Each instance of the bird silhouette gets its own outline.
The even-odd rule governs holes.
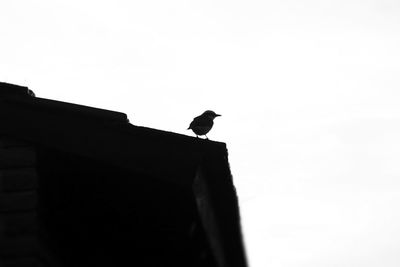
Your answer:
[[[216,114],[214,111],[208,110],[201,114],[201,115],[194,118],[189,127],[188,130],[190,129],[195,133],[197,138],[198,137],[204,135],[205,135],[206,139],[208,139],[207,135],[206,134],[212,129],[213,125],[213,120],[217,117],[222,115]]]

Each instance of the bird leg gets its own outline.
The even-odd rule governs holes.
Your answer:
[[[206,134],[205,136],[207,140],[209,140]]]

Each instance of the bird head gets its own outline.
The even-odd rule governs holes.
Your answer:
[[[218,114],[217,115],[214,111],[208,110],[206,111],[201,115],[206,116],[212,119],[213,119],[219,116],[222,116]]]

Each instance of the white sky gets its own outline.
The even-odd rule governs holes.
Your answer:
[[[247,251],[251,267],[343,267],[400,266],[400,104],[399,78],[400,64],[400,2],[386,0],[286,1],[135,1],[15,0],[0,2],[0,81],[28,86],[40,97],[78,103],[127,113],[131,123],[191,135],[185,130],[193,117],[210,108],[224,116],[217,119],[209,138],[227,143],[234,180],[238,189]]]

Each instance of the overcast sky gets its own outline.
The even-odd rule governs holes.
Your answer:
[[[191,135],[186,129],[192,118],[209,108],[224,116],[217,118],[209,139],[227,142],[234,181],[238,190],[246,249],[251,267],[345,267],[400,266],[400,105],[400,2],[394,0],[278,1],[175,1],[106,1],[14,0],[0,2],[0,81],[27,86],[39,97],[54,99],[125,112],[133,124]]]

